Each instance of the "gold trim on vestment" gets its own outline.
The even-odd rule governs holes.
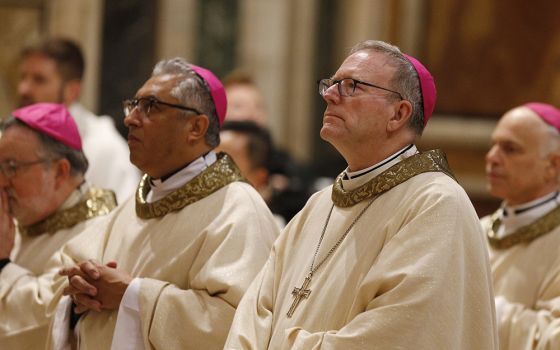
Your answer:
[[[94,188],[90,188],[85,194],[79,203],[65,210],[60,211],[37,223],[26,227],[18,227],[19,232],[31,236],[36,236],[45,233],[54,233],[60,230],[70,228],[83,221],[99,216],[105,215],[112,211],[117,205],[115,193],[109,190]]]
[[[217,161],[211,165],[201,173],[183,186],[169,194],[163,198],[152,203],[146,202],[146,197],[150,190],[150,178],[146,173],[141,180],[136,195],[136,212],[137,216],[143,219],[149,219],[166,215],[170,212],[179,210],[210,195],[225,186],[236,181],[246,181],[235,164],[227,154],[219,152]]]
[[[497,237],[497,232],[501,224],[499,210],[492,214],[491,219],[485,228],[487,232],[487,237],[491,246],[496,249],[506,249],[521,243],[527,243],[550,232],[560,224],[560,206],[528,225],[522,227],[512,233],[500,238]]]
[[[407,158],[392,166],[365,184],[353,190],[347,191],[343,189],[342,182],[344,173],[341,173],[336,179],[332,189],[332,199],[335,205],[339,207],[350,207],[363,201],[383,193],[419,174],[427,172],[441,172],[455,179],[455,178],[449,166],[444,152],[440,150],[432,150],[425,152],[416,154]]]

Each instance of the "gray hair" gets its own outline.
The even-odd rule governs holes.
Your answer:
[[[378,40],[366,40],[357,44],[350,50],[350,55],[360,51],[369,50],[383,54],[391,59],[391,63],[396,69],[393,77],[390,83],[390,88],[400,92],[403,98],[411,103],[413,109],[411,118],[407,126],[418,135],[422,134],[424,127],[424,117],[423,104],[420,84],[418,74],[412,65],[403,54],[398,47]]]
[[[546,136],[541,141],[541,146],[540,153],[542,157],[546,157],[551,154],[560,152],[560,133],[553,125],[546,124]]]
[[[74,149],[59,141],[30,127],[26,124],[12,116],[10,116],[0,123],[0,131],[3,132],[12,127],[17,126],[28,129],[36,135],[42,148],[39,151],[41,156],[51,160],[62,159],[66,159],[69,161],[71,168],[71,176],[75,177],[84,175],[89,167],[89,163],[83,151]]]
[[[152,73],[152,77],[167,74],[176,75],[180,78],[177,84],[171,91],[171,95],[179,100],[182,105],[194,108],[206,115],[209,119],[209,125],[205,137],[206,143],[211,147],[217,147],[220,141],[219,134],[219,119],[207,84],[195,71],[191,69],[190,64],[183,58],[178,57],[171,59],[165,59],[158,62],[155,66]],[[190,113],[185,111],[184,113]]]

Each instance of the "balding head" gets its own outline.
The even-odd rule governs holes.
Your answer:
[[[492,146],[486,157],[486,169],[490,194],[505,200],[509,205],[516,205],[528,202],[558,189],[558,180],[560,173],[560,135],[557,129],[548,124],[533,110],[525,106],[512,109],[503,115],[492,135]]]

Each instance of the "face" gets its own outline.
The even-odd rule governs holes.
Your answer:
[[[323,119],[323,124],[320,134],[322,138],[330,143],[344,156],[344,152],[352,152],[369,149],[370,151],[377,148],[381,141],[387,138],[386,125],[394,110],[394,99],[389,93],[382,90],[360,84],[357,85],[353,96],[340,96],[336,83],[328,89],[323,97],[327,104]],[[391,79],[395,71],[394,67],[388,64],[388,60],[383,54],[368,50],[357,52],[349,56],[343,63],[332,78],[338,80],[345,78],[351,78],[389,88]]]
[[[557,186],[556,178],[557,174],[552,163],[553,155],[545,155],[545,143],[549,135],[545,123],[528,108],[520,107],[510,111],[502,117],[492,135],[492,146],[486,156],[486,170],[489,190],[492,195],[502,199],[509,205],[518,205],[528,202],[555,190]]]
[[[55,61],[43,55],[37,54],[32,54],[25,57],[22,62],[20,68],[20,79],[17,88],[19,106],[24,106],[40,102],[64,103],[64,85],[63,80],[58,71],[57,65]]]
[[[237,84],[226,88],[226,92],[228,104],[226,119],[227,120],[253,121],[261,126],[266,126],[266,116],[262,97],[258,90],[253,86],[248,84]]]
[[[236,163],[242,174],[244,176],[254,185],[250,178],[252,168],[248,152],[248,137],[242,134],[227,130],[220,132],[220,145],[215,149],[218,151],[224,152],[230,155]]]
[[[185,154],[189,152],[189,148],[185,141],[184,130],[188,126],[185,120],[186,116],[177,109],[161,105],[156,105],[150,110],[149,115],[145,115],[138,108],[134,108],[124,121],[129,130],[128,141],[131,162],[144,172],[155,178],[163,176],[168,174],[184,164]],[[176,86],[177,76],[166,74],[150,78],[136,93],[136,98],[147,97],[154,97],[160,101],[175,104],[181,104],[179,100],[171,95],[171,90]]]
[[[54,200],[56,194],[55,177],[55,171],[50,163],[38,163],[19,167],[12,178],[8,178],[0,171],[0,188],[7,193],[11,213],[18,221],[22,225],[26,226],[37,222],[45,218],[57,209],[57,205]],[[39,152],[40,142],[34,133],[24,127],[12,126],[5,131],[0,137],[0,162],[13,161],[18,164],[32,163],[42,159]]]

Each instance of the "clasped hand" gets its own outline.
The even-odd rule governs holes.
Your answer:
[[[94,260],[88,260],[70,267],[64,268],[59,271],[60,275],[68,277],[69,284],[63,291],[63,295],[69,295],[73,300],[76,306],[74,310],[78,314],[89,310],[93,310],[99,312],[102,310],[118,310],[123,296],[128,286],[133,278],[127,273],[117,269],[117,263],[113,261],[103,265]]]

